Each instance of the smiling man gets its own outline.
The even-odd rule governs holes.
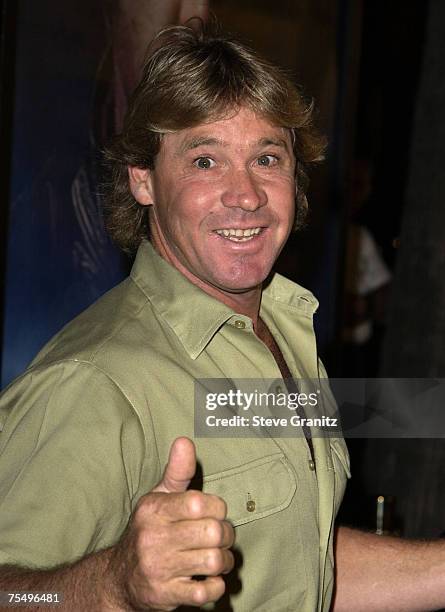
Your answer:
[[[319,159],[324,145],[311,126],[311,110],[292,83],[277,69],[234,40],[181,26],[165,30],[148,61],[128,112],[123,130],[106,153],[113,173],[109,197],[109,226],[114,239],[127,251],[138,251],[130,277],[63,329],[39,354],[28,370],[4,393],[0,407],[0,591],[52,594],[63,610],[170,610],[189,607],[246,612],[329,612],[334,585],[333,526],[349,470],[344,440],[300,437],[194,438],[194,383],[201,379],[284,380],[325,376],[318,360],[312,318],[318,303],[308,291],[270,271],[291,231],[305,213],[305,198],[300,185],[306,165]],[[443,548],[408,545],[342,529],[337,539],[338,584],[335,610],[433,610],[442,599]]]

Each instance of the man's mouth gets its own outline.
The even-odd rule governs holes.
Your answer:
[[[253,228],[244,229],[234,228],[228,228],[218,229],[214,230],[217,234],[232,241],[237,242],[243,242],[251,240],[261,232],[263,228],[261,227],[257,227]]]

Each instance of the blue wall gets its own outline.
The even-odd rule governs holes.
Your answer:
[[[18,0],[18,10],[12,167],[4,303],[4,322],[2,356],[2,387],[20,373],[46,341],[68,321],[126,275],[128,263],[106,237],[101,218],[97,184],[99,165],[97,161],[97,140],[107,132],[107,99],[112,71],[97,70],[107,62],[107,21],[100,2],[69,0],[59,1],[55,12],[53,0]]]

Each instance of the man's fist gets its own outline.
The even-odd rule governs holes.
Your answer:
[[[172,445],[162,480],[151,492],[141,498],[131,519],[126,534],[114,550],[112,565],[117,581],[116,587],[121,594],[120,599],[137,609],[156,610],[172,610],[181,605],[201,606],[205,603],[218,600],[224,593],[225,585],[221,575],[230,572],[234,564],[233,556],[229,548],[234,544],[234,529],[225,519],[227,511],[225,502],[219,497],[187,489],[196,469],[196,454],[193,442],[187,438],[177,438]]]

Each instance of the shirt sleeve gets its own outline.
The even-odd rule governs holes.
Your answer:
[[[339,424],[341,429],[341,417],[338,406],[330,385],[328,375],[324,365],[320,358],[318,360],[318,370],[319,380],[322,392],[323,408],[323,414],[335,418],[339,419]],[[336,454],[340,457],[344,468],[348,478],[351,476],[350,467],[350,461],[348,449],[340,430],[339,438],[330,437],[331,446]]]
[[[45,368],[32,369],[6,390],[1,402],[0,413],[7,416],[0,434],[0,564],[10,563],[28,567],[46,568],[73,561],[87,554],[114,544],[125,529],[133,507],[141,476],[145,447],[143,431],[137,416],[127,398],[108,376],[89,363],[67,360]]]

